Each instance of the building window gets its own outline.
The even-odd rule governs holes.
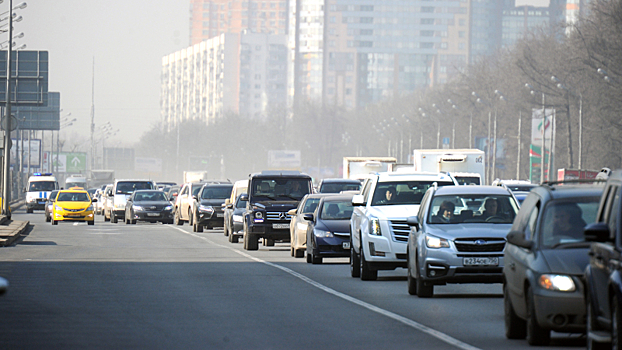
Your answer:
[[[422,18],[421,20],[421,24],[424,25],[433,25],[434,23],[434,19],[432,18]]]
[[[422,7],[421,10],[422,13],[434,13],[435,8],[433,7]]]

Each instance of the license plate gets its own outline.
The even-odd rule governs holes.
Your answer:
[[[217,213],[217,217],[224,217],[224,213]]]
[[[272,228],[275,229],[286,229],[290,227],[290,224],[278,224],[276,223],[272,225]]]
[[[160,214],[158,213],[147,213],[147,216],[151,216],[153,217],[160,216]]]
[[[343,242],[342,244],[342,248],[345,249],[350,249],[350,242]]]
[[[38,202],[38,204],[45,204],[45,202]]]
[[[470,266],[477,265],[498,266],[499,264],[499,258],[497,257],[470,257],[466,258],[463,258],[463,265],[467,266],[468,265],[472,265]]]
[[[82,216],[78,215],[65,215],[66,218],[79,218]]]

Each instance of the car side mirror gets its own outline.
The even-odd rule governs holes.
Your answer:
[[[361,206],[365,205],[364,198],[364,196],[362,195],[353,195],[352,200],[352,205],[355,206]]]
[[[587,225],[584,229],[584,233],[586,241],[591,242],[599,242],[601,243],[611,241],[609,228],[606,223],[594,223]]]
[[[195,195],[194,195],[191,197],[195,200],[198,200],[198,197]]]
[[[240,196],[240,200],[243,201],[248,201],[248,194],[243,194]]]
[[[92,201],[92,203],[98,202],[98,199],[97,198],[93,198]]]
[[[516,231],[511,231],[507,236],[507,242],[514,245],[527,249],[531,250],[533,248],[534,242],[530,240],[525,239],[525,235],[524,232]]]
[[[311,213],[306,213],[308,214],[303,214],[303,219],[309,221],[313,221],[314,219],[314,215]]]
[[[292,209],[288,211],[288,215],[293,216],[295,216],[297,213],[297,209],[295,208],[293,209]]]
[[[409,226],[418,226],[419,224],[418,216],[409,216],[406,221]]]
[[[231,204],[231,202],[229,198],[225,199],[224,205],[226,206],[227,205]]]
[[[225,207],[228,209],[233,209],[233,204],[227,204]]]

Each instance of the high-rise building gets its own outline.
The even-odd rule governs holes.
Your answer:
[[[573,29],[573,25],[575,25],[581,17],[586,16],[588,12],[590,0],[567,0],[566,2],[565,11],[566,33],[570,33]]]
[[[225,33],[240,33],[244,31],[255,33],[266,33],[283,35],[287,33],[288,23],[287,6],[288,0],[191,0],[190,29],[190,41],[192,45]]]
[[[263,117],[270,105],[283,105],[286,101],[286,69],[287,61],[286,36],[255,33],[227,33],[204,41],[164,57],[162,64],[161,113],[166,127],[170,130],[180,122],[187,120],[201,120],[208,124],[230,112],[249,117]]]

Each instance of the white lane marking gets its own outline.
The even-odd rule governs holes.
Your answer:
[[[467,350],[480,350],[478,348],[454,338],[446,334],[426,326],[415,321],[368,303],[345,294],[328,287],[301,274],[288,268],[254,257],[242,251],[215,242],[205,237],[194,234],[177,227],[172,227],[184,233],[197,238],[202,239],[212,244],[232,251],[251,260],[279,269],[317,288],[335,296],[397,321],[429,335],[457,348]]]

